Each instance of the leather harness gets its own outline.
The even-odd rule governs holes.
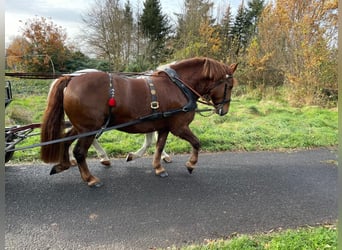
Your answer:
[[[158,103],[155,87],[151,78],[150,77],[146,78],[147,80],[147,84],[149,87],[151,95],[151,101],[150,106],[153,111],[151,114],[138,118],[138,121],[141,122],[149,120],[153,120],[161,118],[166,118],[181,112],[188,112],[193,111],[197,109],[197,100],[200,95],[192,89],[185,85],[179,77],[177,73],[173,68],[167,68],[162,71],[169,77],[169,79],[175,84],[177,85],[182,92],[188,99],[188,103],[183,106],[184,107],[163,112],[158,112],[159,106],[159,101]],[[110,92],[109,90],[110,99],[114,99],[114,87],[111,74],[109,74],[110,81],[109,86],[110,84]],[[113,106],[109,105],[109,115],[102,129],[105,130],[109,123],[112,117],[111,116]],[[210,104],[216,106],[217,105],[222,105],[231,101],[225,99],[227,89],[226,85],[224,92],[224,100],[218,104]],[[219,81],[215,87],[222,83]],[[230,74],[227,78],[233,77]],[[98,133],[97,137],[101,135]],[[207,103],[205,104],[209,104],[211,103]]]

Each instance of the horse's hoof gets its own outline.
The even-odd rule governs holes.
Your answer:
[[[104,184],[101,182],[98,182],[94,183],[88,183],[88,186],[91,188],[99,188],[103,186]]]
[[[195,167],[194,168],[195,164],[194,166],[189,160],[185,165],[189,173],[192,174],[193,171]]]
[[[165,171],[158,174],[158,176],[162,178],[164,178],[168,177],[168,173]]]
[[[192,173],[194,169],[195,168],[187,167],[187,169],[190,175],[191,173],[192,175]]]
[[[50,172],[50,175],[53,175],[58,173],[55,168],[56,167],[53,167]]]
[[[73,160],[70,161],[71,166],[77,166],[77,161],[73,159]]]
[[[132,161],[133,159],[133,154],[129,153],[128,154],[126,158],[126,162]]]
[[[101,160],[101,162],[100,160],[101,164],[107,167],[111,166],[111,162],[108,160]]]
[[[165,163],[171,163],[172,161],[171,157],[170,156],[166,156],[162,158]]]

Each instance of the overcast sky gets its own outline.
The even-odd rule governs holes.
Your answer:
[[[66,30],[68,37],[71,41],[81,32],[82,27],[84,27],[81,19],[81,15],[87,13],[87,12],[95,2],[94,0],[5,0],[5,41],[7,46],[13,37],[21,34],[20,28],[24,25],[19,21],[25,21],[36,16],[41,17],[51,18],[53,23],[60,26]],[[162,12],[172,18],[173,12],[182,13],[183,0],[160,0],[162,7]],[[229,4],[235,12],[242,0],[214,0],[215,4],[214,15],[222,11],[222,6],[226,6]],[[130,0],[133,7],[141,6],[142,8],[144,0]],[[127,2],[125,0],[121,2]]]

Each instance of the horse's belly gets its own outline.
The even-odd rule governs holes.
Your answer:
[[[166,127],[168,125],[164,122],[160,121],[151,121],[147,122],[142,122],[135,125],[127,126],[120,128],[118,130],[129,133],[148,133],[152,132],[157,131]],[[123,122],[122,124],[124,124]]]

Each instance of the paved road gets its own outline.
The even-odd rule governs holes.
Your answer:
[[[227,236],[235,232],[242,233],[262,232],[276,228],[288,228],[319,223],[334,222],[337,218],[337,180],[336,151],[332,149],[316,149],[316,150],[292,152],[271,152],[200,154],[200,161],[193,175],[189,175],[183,166],[188,155],[177,155],[173,157],[174,162],[167,166],[169,177],[164,179],[155,176],[151,169],[151,158],[146,158],[127,163],[122,159],[112,160],[114,167],[105,170],[97,161],[91,160],[91,171],[103,181],[105,185],[98,189],[90,189],[81,181],[77,167],[57,175],[49,176],[50,165],[19,165],[6,167],[6,249],[147,249],[158,247],[177,246],[194,243],[200,243],[207,239]]]

